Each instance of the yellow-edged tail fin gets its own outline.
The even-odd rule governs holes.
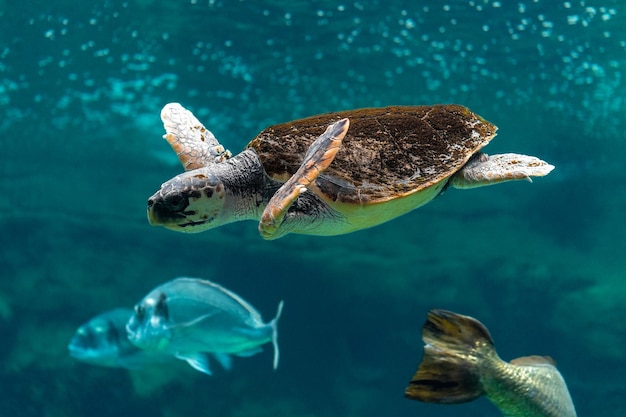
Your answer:
[[[425,343],[423,360],[405,391],[405,396],[410,399],[432,403],[452,404],[470,401],[485,394],[480,382],[478,366],[485,352],[495,352],[492,339],[488,331],[482,323],[470,317],[443,310],[434,309],[429,312],[427,320],[423,327],[422,338]]]

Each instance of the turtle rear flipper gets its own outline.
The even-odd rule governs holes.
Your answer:
[[[161,117],[166,133],[164,137],[176,153],[185,170],[188,171],[193,169],[200,168],[212,163],[218,163],[230,158],[232,154],[222,146],[211,132],[203,126],[193,114],[178,103],[170,103],[165,105],[161,112]]]
[[[478,153],[471,158],[450,180],[450,185],[456,188],[466,189],[479,187],[514,180],[524,180],[532,182],[531,176],[545,176],[553,170],[554,166],[536,157],[513,153],[501,154],[489,156],[483,153]]]
[[[300,194],[306,191],[306,187],[316,179],[320,173],[330,165],[339,149],[349,126],[349,120],[345,118],[330,125],[323,134],[318,137],[311,145],[305,155],[301,165],[294,175],[287,180],[276,192],[270,200],[262,214],[259,225],[259,232],[264,239],[272,239],[282,236],[278,231],[289,208],[293,204]]]

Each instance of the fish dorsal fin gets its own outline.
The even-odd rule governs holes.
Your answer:
[[[168,328],[169,329],[183,328],[193,326],[213,316],[216,313],[208,313],[186,322],[178,323],[169,325]]]
[[[517,358],[510,361],[511,364],[515,365],[524,366],[528,366],[547,365],[556,366],[554,359],[549,356],[532,355],[530,356],[526,356]]]
[[[205,285],[225,295],[234,301],[242,308],[246,310],[250,316],[251,319],[256,322],[261,323],[263,322],[262,318],[259,312],[247,302],[237,294],[218,284],[212,281],[205,279],[190,278],[184,277],[179,278],[179,280],[194,280],[199,282],[203,285]]]

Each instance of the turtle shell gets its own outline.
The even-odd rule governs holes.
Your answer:
[[[494,137],[497,127],[460,105],[435,105],[431,106],[396,106],[381,108],[370,108],[323,114],[269,127],[261,132],[248,146],[257,152],[268,175],[283,182],[297,171],[309,146],[332,123],[343,118],[350,118],[350,127],[341,147],[332,163],[315,181],[317,188],[329,199],[336,202],[362,204],[382,202],[412,194],[446,179],[460,169],[474,154]]]

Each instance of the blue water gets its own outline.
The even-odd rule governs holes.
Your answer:
[[[0,7],[0,225],[0,416],[186,416],[501,416],[486,399],[457,406],[428,405],[403,399],[404,389],[421,359],[420,329],[430,308],[444,308],[476,317],[490,329],[500,356],[507,359],[533,354],[552,355],[566,380],[580,416],[626,416],[626,321],[624,156],[626,147],[626,8],[619,0],[567,1],[527,0],[512,2],[485,0],[437,2],[367,1],[108,1],[39,1],[2,3]],[[253,222],[235,224],[197,235],[185,235],[149,226],[145,216],[146,199],[166,180],[183,170],[161,135],[160,108],[172,100],[189,107],[228,148],[236,153],[265,126],[323,112],[396,104],[460,103],[499,126],[499,133],[486,152],[520,152],[539,156],[557,166],[553,173],[530,184],[513,183],[467,191],[451,190],[430,204],[388,224],[346,236],[323,238],[291,235],[272,243],[261,240]],[[100,368],[72,361],[65,349],[76,327],[103,310],[132,305],[156,285],[181,275],[210,278],[243,296],[270,320],[280,299],[286,302],[279,327],[280,367],[272,371],[272,352],[236,360],[230,374],[216,368],[214,377],[202,375],[181,362],[132,371]]]

